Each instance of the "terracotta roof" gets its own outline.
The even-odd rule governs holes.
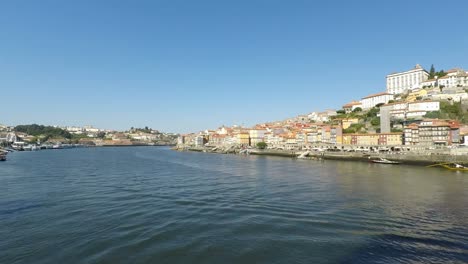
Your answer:
[[[342,106],[345,107],[351,107],[355,105],[362,105],[362,103],[360,102],[354,101],[356,102],[351,102],[344,105]]]
[[[464,71],[462,69],[458,68],[454,68],[449,70],[445,73],[451,73],[460,71]]]

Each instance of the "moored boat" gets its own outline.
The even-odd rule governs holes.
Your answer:
[[[468,167],[464,165],[458,163],[452,162],[448,163],[442,163],[434,164],[427,167],[432,167],[439,166],[446,169],[454,171],[468,171]]]
[[[6,161],[6,157],[8,152],[1,149],[0,150],[0,161]]]
[[[400,164],[400,162],[396,161],[389,160],[384,158],[377,158],[379,159],[374,159],[370,161],[374,163],[387,164]]]

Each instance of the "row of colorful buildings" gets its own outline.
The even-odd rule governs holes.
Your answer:
[[[312,147],[317,145],[340,146],[433,146],[440,145],[447,146],[464,142],[464,136],[466,137],[468,129],[463,127],[465,132],[461,133],[461,127],[459,122],[452,120],[427,119],[405,126],[403,132],[387,133],[357,133],[349,134],[343,133],[343,129],[353,123],[357,122],[357,120],[341,120],[338,125],[320,124],[308,124],[298,123],[281,127],[265,125],[259,125],[254,128],[230,127],[222,127],[216,130],[208,130],[198,133],[181,135],[178,140],[178,144],[198,147],[205,146],[255,146],[260,142],[265,142],[269,148],[290,149],[296,149]]]

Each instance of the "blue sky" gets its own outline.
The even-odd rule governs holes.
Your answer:
[[[356,1],[200,0],[196,1],[166,0],[140,1],[72,0],[23,0],[18,1],[0,1],[0,95],[2,108],[0,122],[11,125],[35,123],[53,125],[91,125],[102,128],[123,129],[147,126],[167,132],[187,132],[235,124],[251,125],[320,110],[340,107],[345,103],[385,89],[385,75],[395,71],[408,70],[418,63],[428,70],[433,63],[438,70],[456,67],[468,68],[468,0],[444,1]]]

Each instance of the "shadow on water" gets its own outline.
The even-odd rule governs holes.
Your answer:
[[[362,245],[340,261],[342,263],[466,263],[468,260],[468,247],[465,241],[452,242],[431,238],[418,238],[405,235],[385,234],[370,237],[365,245]]]

